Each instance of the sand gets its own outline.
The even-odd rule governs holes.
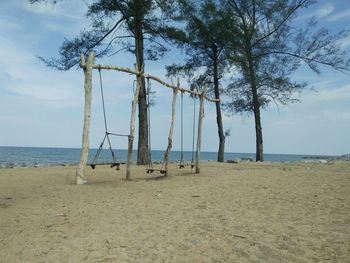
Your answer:
[[[87,169],[88,185],[74,186],[74,167],[28,168],[0,169],[0,262],[350,262],[350,162],[320,164],[306,163],[284,164],[260,163],[220,164],[209,162],[202,164],[202,173],[198,175],[191,174],[189,170],[180,170],[173,166],[169,178],[159,179],[157,174],[147,175],[142,167],[133,167],[134,182],[124,181],[125,170],[117,171],[107,168]]]

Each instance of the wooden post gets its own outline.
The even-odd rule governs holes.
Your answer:
[[[198,124],[197,143],[196,154],[195,167],[196,167],[195,171],[198,175],[200,172],[200,168],[199,164],[200,158],[201,144],[202,128],[202,124],[204,116],[204,102],[205,94],[207,90],[208,86],[206,85],[204,88],[203,92],[199,95],[200,103],[199,111]]]
[[[165,168],[165,174],[163,175],[167,176],[168,175],[168,171],[169,157],[172,147],[172,140],[173,132],[175,124],[176,108],[176,101],[177,97],[178,89],[173,89],[172,111],[172,113],[171,123],[168,136],[168,145],[166,150],[164,154],[164,160],[163,160]],[[178,88],[179,86],[179,80],[178,82]]]
[[[135,121],[135,115],[138,103],[139,92],[140,90],[142,78],[137,78],[137,82],[136,89],[134,93],[134,97],[132,103],[131,115],[130,120],[130,131],[128,139],[128,150],[127,159],[126,176],[126,180],[129,181],[131,180],[131,170],[130,172],[132,160],[133,144],[134,139]]]
[[[84,108],[84,121],[83,128],[82,143],[82,147],[80,161],[78,167],[76,171],[76,184],[79,185],[87,183],[86,179],[84,177],[84,169],[87,163],[88,158],[89,144],[89,134],[91,115],[91,105],[92,97],[91,93],[92,87],[92,67],[94,60],[95,55],[91,51],[88,56],[87,62],[85,64],[85,57],[82,53],[81,58],[81,67],[83,67],[85,79],[84,82],[85,97]]]

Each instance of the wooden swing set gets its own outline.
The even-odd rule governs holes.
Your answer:
[[[202,124],[204,116],[204,100],[214,102],[219,101],[206,96],[207,86],[200,92],[180,87],[179,80],[176,86],[168,83],[156,77],[146,73],[142,73],[132,69],[115,66],[102,65],[98,64],[94,64],[94,60],[95,56],[93,52],[90,52],[87,58],[82,53],[81,58],[80,66],[84,71],[84,85],[85,95],[84,118],[82,141],[82,147],[79,165],[76,171],[76,184],[85,184],[86,180],[84,177],[84,169],[86,165],[91,166],[94,170],[97,165],[108,165],[111,167],[117,167],[118,171],[121,164],[126,164],[117,161],[111,145],[109,135],[128,137],[128,148],[126,166],[126,180],[131,180],[131,169],[135,124],[135,116],[141,84],[141,78],[137,78],[138,80],[134,94],[131,111],[130,124],[130,130],[128,135],[111,133],[108,130],[102,85],[101,70],[113,70],[145,77],[149,86],[149,81],[153,80],[173,90],[171,123],[168,135],[168,144],[165,152],[161,169],[154,169],[151,160],[150,165],[147,170],[148,174],[157,171],[164,175],[168,175],[169,157],[172,147],[172,138],[175,124],[176,106],[177,93],[181,91],[181,156],[179,168],[184,168],[183,151],[183,93],[189,93],[199,99],[198,129],[197,134],[197,142],[195,156],[195,160],[193,160],[194,154],[192,154],[191,168],[195,167],[195,172],[200,174],[200,152],[201,146]],[[91,117],[91,104],[92,98],[91,94],[92,88],[92,69],[99,69],[100,84],[105,128],[105,135],[91,163],[87,163],[89,147],[89,133]],[[97,159],[102,150],[103,144],[107,140],[112,158],[112,162],[102,163],[98,163]],[[194,151],[194,131],[193,134],[193,144],[192,148]],[[195,112],[194,114],[193,125],[195,125]],[[194,110],[195,108],[195,99],[194,101]],[[150,108],[148,104],[148,110]]]

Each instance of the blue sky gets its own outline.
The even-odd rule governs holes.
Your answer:
[[[72,38],[88,24],[84,16],[86,6],[83,0],[64,1],[54,7],[44,4],[30,5],[24,0],[1,0],[0,5],[0,145],[13,146],[80,147],[83,115],[83,71],[74,69],[67,72],[56,71],[45,66],[36,56],[48,57],[57,55],[57,51],[64,38]],[[262,119],[264,139],[264,152],[269,153],[316,154],[336,155],[350,153],[350,76],[326,69],[319,77],[303,66],[295,73],[295,79],[307,81],[316,91],[306,91],[300,95],[301,103],[277,107],[273,105],[262,113]],[[128,133],[132,93],[133,77],[122,73],[103,72],[107,112],[111,132]],[[317,17],[322,25],[332,30],[344,28],[350,29],[350,4],[348,0],[334,0],[332,1],[321,1],[299,16],[297,23],[304,23],[312,16]],[[152,109],[152,149],[165,149],[171,112],[171,91],[156,84],[152,84],[156,94],[156,104]],[[231,137],[227,138],[226,152],[255,152],[254,118],[235,115],[224,117],[224,126],[231,129]],[[91,147],[98,147],[104,132],[97,72],[94,72],[93,107],[91,130]],[[203,151],[216,151],[218,145],[214,105],[206,103],[203,143]],[[164,65],[179,61],[179,52],[169,53],[160,61],[147,63],[146,71],[165,79]],[[191,149],[192,101],[185,96],[185,149]],[[133,68],[134,58],[128,54],[120,55],[98,61],[98,63],[119,65]],[[180,149],[179,110],[174,137],[174,149]],[[127,143],[124,138],[117,138],[112,140],[116,148],[127,148]],[[350,37],[341,42],[343,48],[350,49]]]

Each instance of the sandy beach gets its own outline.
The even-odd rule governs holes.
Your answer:
[[[157,174],[147,175],[143,167],[133,167],[133,182],[125,182],[125,167],[118,171],[108,168],[86,169],[88,185],[74,186],[74,166],[59,167],[0,169],[0,262],[350,262],[350,162],[337,162],[324,164],[312,163],[242,163],[238,164],[203,162],[201,175],[191,174],[189,169],[180,170],[173,164],[169,178],[159,178]]]

